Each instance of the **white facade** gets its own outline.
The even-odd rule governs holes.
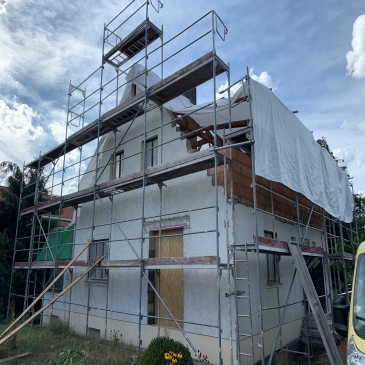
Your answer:
[[[133,260],[138,259],[121,232],[121,229],[137,254],[141,254],[141,235],[143,235],[143,258],[149,258],[149,239],[152,231],[160,228],[183,227],[183,257],[217,256],[215,208],[216,199],[212,176],[203,171],[167,181],[162,188],[162,205],[160,206],[160,190],[157,184],[145,187],[144,213],[145,221],[142,226],[142,188],[114,195],[113,201],[104,197],[102,201],[112,214],[113,219],[97,198],[94,213],[94,201],[82,204],[77,210],[74,253],[75,255],[90,238],[109,240],[107,260]],[[138,318],[141,299],[142,326],[141,333],[142,347],[147,347],[149,342],[158,335],[174,337],[187,345],[186,341],[178,329],[148,324],[148,293],[147,282],[144,278],[140,298],[140,268],[110,268],[104,274],[105,280],[93,280],[83,279],[50,308],[45,312],[44,323],[53,314],[68,322],[77,333],[85,334],[87,321],[89,328],[99,330],[101,338],[110,338],[110,332],[115,329],[121,332],[126,343],[138,346]],[[184,330],[195,347],[208,356],[211,363],[218,364],[218,300],[217,269],[215,265],[205,268],[185,268],[183,274],[184,299]],[[223,186],[218,186],[218,205],[219,257],[222,264],[227,264],[227,244],[252,242],[255,234],[255,221],[252,208],[236,202],[232,210],[231,199],[227,200]],[[161,113],[159,109],[155,109],[147,114],[147,140],[152,137],[158,137],[158,144],[171,142],[157,148],[158,164],[176,161],[196,153],[190,149],[188,140],[179,138],[181,134],[172,122],[161,129]],[[223,269],[220,284],[221,319],[222,327],[222,354],[225,365],[230,363],[231,351],[235,357],[235,303],[233,297],[227,296],[229,274],[232,287],[234,279],[227,269]],[[267,285],[267,254],[260,254],[261,293],[264,306],[284,305],[294,268],[291,256],[282,256],[279,263],[280,275],[280,285]],[[124,151],[122,177],[141,171],[143,164],[142,158],[144,125],[144,115],[135,120],[118,151]],[[282,330],[282,342],[283,346],[299,337],[304,311],[302,287],[297,276],[290,299],[290,303],[298,303],[288,307]],[[259,298],[256,253],[249,253],[249,266],[255,359],[260,359],[259,336]],[[278,240],[286,241],[293,236],[298,236],[298,228],[294,225],[282,223],[265,213],[258,212],[258,222],[259,236],[264,236],[264,231],[276,232]],[[265,335],[265,356],[269,355],[279,322],[279,310],[263,311],[263,320]],[[100,168],[107,164],[115,146],[130,124],[120,127],[116,135],[110,133],[102,140],[98,164]],[[64,280],[64,287],[81,274],[86,268],[74,268],[72,273],[67,273]],[[308,229],[307,237],[321,247],[321,232]],[[93,186],[92,173],[86,173],[80,184],[80,190]],[[109,181],[112,176],[111,167],[107,166],[97,184]],[[245,339],[241,351],[250,352],[251,339]],[[165,108],[163,114],[163,124],[173,118]],[[249,320],[244,320],[240,325],[249,331]],[[88,260],[90,254],[86,251],[78,260]],[[90,164],[87,172],[95,168],[95,158]],[[245,270],[238,267],[238,275],[245,276]],[[248,305],[238,310],[248,312]],[[90,309],[88,319],[87,314],[88,297]]]

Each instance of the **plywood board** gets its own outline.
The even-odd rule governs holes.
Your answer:
[[[163,300],[176,319],[180,320],[184,320],[184,274],[182,269],[167,269],[165,270],[156,270],[155,277],[155,283],[156,289],[160,288],[160,295]],[[163,237],[154,239],[155,257],[183,257],[183,229],[176,229],[172,230],[165,230],[161,232]],[[177,328],[175,322],[168,320],[160,320],[160,325],[163,326]],[[170,317],[165,307],[160,302],[160,317],[168,318]],[[154,307],[156,317],[159,298],[155,295]],[[183,328],[183,323],[179,323],[182,328]],[[158,235],[158,232],[154,232],[154,235]]]

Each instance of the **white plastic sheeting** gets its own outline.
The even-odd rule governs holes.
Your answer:
[[[342,171],[330,154],[315,141],[312,134],[301,122],[275,95],[271,90],[250,78],[250,90],[252,98],[251,106],[255,141],[255,168],[256,174],[269,180],[281,183],[293,190],[302,194],[314,203],[322,207],[333,216],[347,223],[351,222],[353,217],[353,198],[349,186],[346,172]],[[214,125],[214,103],[207,103],[193,106],[187,98],[180,96],[163,105],[168,109],[179,115],[191,113],[191,117],[201,126]],[[248,95],[248,82],[246,81],[232,98],[231,121],[238,121],[251,119],[249,102],[245,101],[238,102],[236,101]],[[144,67],[137,64],[132,67],[126,76],[127,83],[121,100],[121,104],[131,97],[132,83],[136,85],[140,93],[144,88],[145,80]],[[227,123],[230,119],[228,104],[228,99],[217,99],[216,116],[217,124]],[[147,77],[147,88],[161,80],[155,73],[150,71]],[[220,130],[216,133],[222,137],[224,131]]]
[[[276,97],[272,91],[261,84],[251,79],[249,84],[252,97],[252,112],[255,142],[255,166],[256,174],[270,180],[282,183],[293,190],[302,194],[310,200],[323,208],[333,216],[347,223],[351,222],[353,217],[353,197],[349,186],[346,172],[341,170],[336,162],[331,156],[326,149],[322,148],[314,139],[312,134],[293,113]]]
[[[302,123],[275,95],[271,90],[250,78],[250,88],[252,99],[251,107],[255,142],[255,173],[269,180],[281,183],[293,190],[302,194],[314,203],[322,207],[333,216],[347,223],[352,222],[353,216],[353,197],[349,186],[346,172],[341,170],[330,154],[315,141],[312,134]],[[195,112],[191,117],[203,127],[214,123],[214,104],[208,104],[192,106],[184,109],[167,106],[171,110],[180,114]],[[248,82],[246,81],[232,98],[231,121],[237,121],[250,119],[250,107],[248,102],[235,103],[236,101],[248,95]],[[228,99],[218,99],[217,104],[217,124],[225,123],[229,121]],[[221,130],[217,132],[221,137],[223,133]],[[204,105],[207,108],[201,109]]]

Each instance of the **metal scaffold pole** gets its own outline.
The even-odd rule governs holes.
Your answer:
[[[104,22],[103,34],[102,57],[101,59],[100,76],[99,101],[98,106],[98,116],[97,131],[97,135],[96,142],[97,140],[96,155],[96,163],[94,176],[93,187],[94,192],[93,193],[92,209],[91,232],[91,246],[95,245],[94,244],[95,223],[96,207],[96,201],[98,197],[98,187],[97,183],[98,181],[100,145],[100,132],[102,121],[102,115],[103,77],[105,64],[104,57],[105,38],[106,32],[106,26]],[[89,334],[89,326],[90,306],[91,284],[90,278],[87,283],[87,293],[86,324],[85,333],[87,337]],[[93,264],[93,262],[90,263]]]
[[[258,220],[257,199],[256,183],[255,162],[255,144],[253,143],[251,146],[252,175],[253,206],[253,210],[255,225],[255,231],[256,253],[256,260],[258,284],[258,288],[259,306],[258,311],[260,327],[260,341],[259,345],[261,352],[261,357],[262,365],[266,364],[265,363],[264,333],[264,330],[262,304],[261,279],[260,255],[258,238],[259,236]],[[253,119],[252,114],[252,97],[250,87],[250,77],[248,67],[246,79],[248,83],[248,99],[250,107],[250,116],[251,138],[253,141],[255,140]]]

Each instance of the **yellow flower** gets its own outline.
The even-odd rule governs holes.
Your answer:
[[[178,353],[177,357],[179,358],[183,358],[183,357],[182,353]]]

